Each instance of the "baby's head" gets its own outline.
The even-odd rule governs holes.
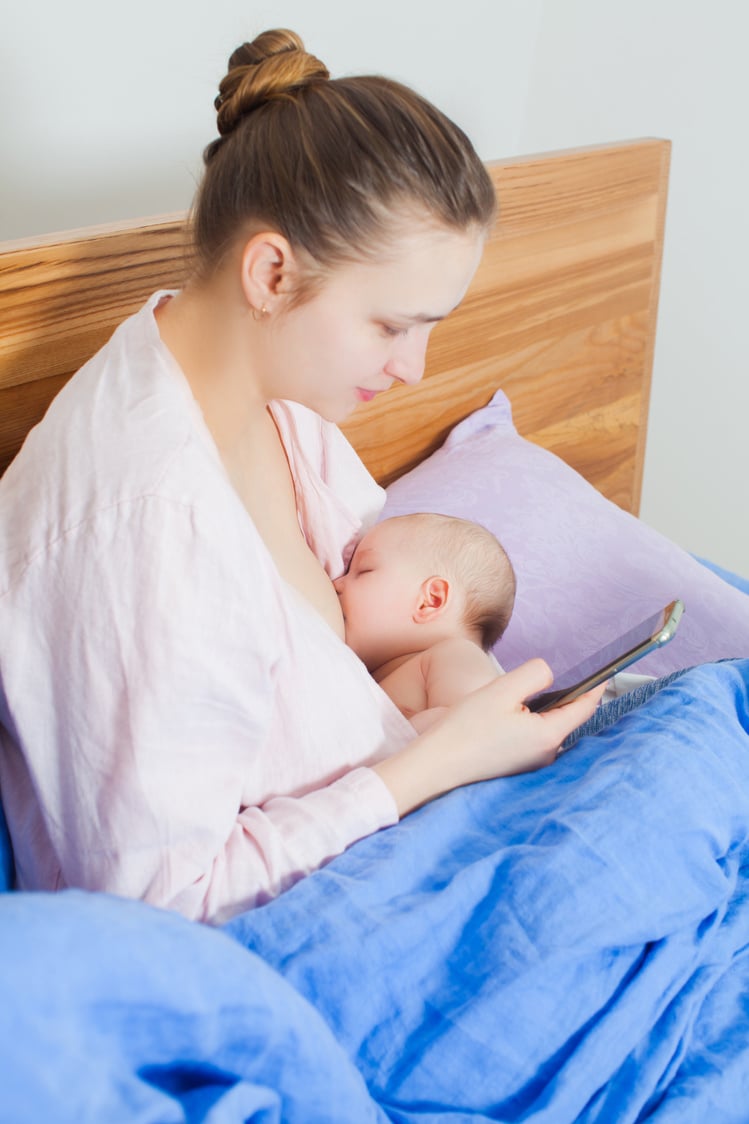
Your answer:
[[[462,634],[488,651],[503,634],[510,620],[515,598],[515,575],[509,559],[496,537],[479,524],[444,515],[421,513],[385,519],[365,534],[357,546],[346,574],[335,582],[346,624],[346,640],[371,670],[400,655],[423,650],[442,639]]]

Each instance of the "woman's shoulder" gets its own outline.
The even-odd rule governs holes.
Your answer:
[[[192,436],[205,453],[218,457],[198,407],[180,370],[160,339],[152,311],[162,294],[157,293],[137,312],[118,327],[106,344],[74,374],[53,400],[41,423],[32,430],[11,469],[32,475],[45,473],[52,481],[65,477],[94,487],[106,484],[116,488],[138,488],[157,481],[174,452]]]
[[[181,516],[177,521],[198,542],[218,525],[235,526],[238,520],[225,518],[227,506],[235,516],[236,499],[199,410],[186,383],[151,329],[153,300],[119,327],[106,345],[73,376],[53,401],[42,422],[30,433],[22,449],[0,481],[0,516],[7,550],[26,559],[67,538],[74,539],[108,526],[126,534],[128,525],[158,524],[168,506]]]

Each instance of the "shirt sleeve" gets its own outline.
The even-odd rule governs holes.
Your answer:
[[[23,641],[8,664],[18,682],[7,683],[49,838],[58,858],[63,884],[140,898],[199,919],[217,921],[271,897],[361,837],[398,819],[389,791],[372,770],[361,767],[306,795],[271,798],[260,807],[243,806],[247,777],[267,752],[282,625],[267,566],[255,565],[241,542],[247,572],[241,580],[226,532],[219,551],[211,540],[216,527],[201,524],[194,510],[173,500],[149,496],[107,510],[63,537],[30,563],[15,598],[19,622],[27,621]]]

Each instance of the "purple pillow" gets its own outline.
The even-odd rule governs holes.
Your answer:
[[[749,597],[700,564],[691,555],[608,500],[557,456],[520,437],[513,426],[510,403],[500,390],[489,404],[454,427],[443,446],[423,463],[390,486],[383,517],[420,511],[457,515],[483,524],[501,540],[514,564],[518,582],[515,611],[507,631],[493,651],[506,671],[532,656],[543,655],[557,675],[677,597],[685,602],[685,613],[677,636],[670,644],[642,660],[632,671],[655,675],[726,657],[749,656]]]

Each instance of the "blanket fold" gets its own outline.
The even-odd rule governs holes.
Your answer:
[[[719,1003],[727,972],[742,971],[749,939],[746,869],[749,861],[749,660],[693,669],[607,731],[578,743],[549,770],[461,789],[361,843],[280,900],[232,922],[227,930],[269,962],[319,1009],[393,1121],[435,1121],[456,1112],[472,1119],[547,1122],[635,1121],[667,1113],[669,1087],[682,1081],[700,1039],[708,1052],[719,1047],[737,1018],[732,1004]],[[726,1077],[735,1106],[749,1105],[749,1065]],[[682,1105],[682,1121],[722,1120],[723,1116],[689,1115]]]
[[[0,894],[0,1122],[158,1123],[451,1124],[486,1121],[581,1124],[747,1124],[749,1101],[749,659],[692,669],[604,732],[581,740],[548,770],[459,789],[355,846],[276,900],[215,930],[140,903],[84,892]]]

